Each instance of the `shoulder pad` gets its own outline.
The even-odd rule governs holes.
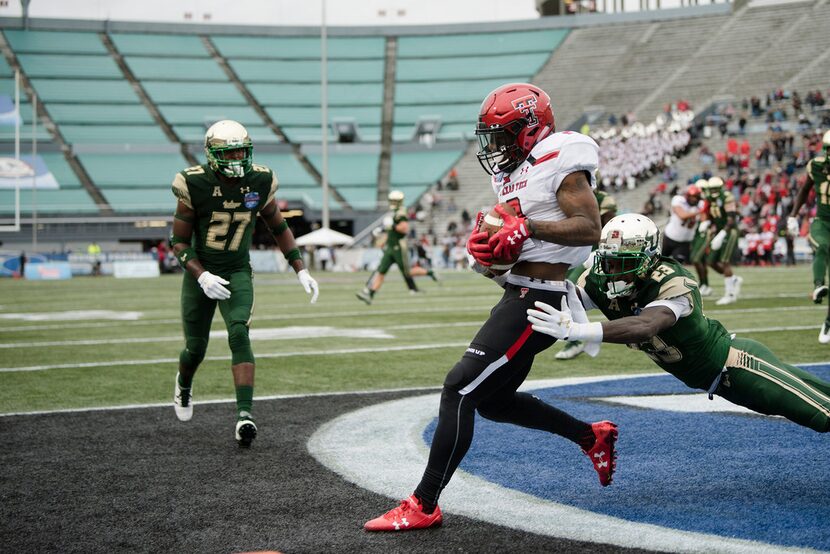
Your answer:
[[[205,170],[203,166],[199,165],[186,168],[180,172],[187,176],[196,175],[200,175],[205,174]]]
[[[265,173],[270,173],[272,170],[268,167],[263,165],[257,164],[253,163],[255,164],[252,164],[252,168],[254,172]]]

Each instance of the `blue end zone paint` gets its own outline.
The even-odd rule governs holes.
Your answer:
[[[588,460],[575,445],[560,437],[477,418],[474,443],[461,466],[465,471],[506,487],[528,493],[544,499],[637,522],[789,546],[830,550],[830,524],[826,517],[826,507],[830,505],[830,464],[827,460],[828,437],[783,419],[737,414],[707,414],[681,413],[619,406],[588,400],[595,397],[626,395],[685,394],[693,392],[669,374],[533,391],[537,396],[585,421],[609,419],[619,424],[618,469],[612,486],[602,489]],[[810,366],[806,370],[830,381],[830,365]],[[424,438],[429,445],[435,426],[435,420],[425,429]]]

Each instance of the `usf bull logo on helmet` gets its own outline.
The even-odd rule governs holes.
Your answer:
[[[213,124],[207,131],[205,137],[205,151],[209,167],[214,171],[229,178],[242,178],[252,170],[252,155],[253,145],[246,129],[240,123],[230,120],[223,120]]]
[[[629,295],[635,288],[634,278],[646,278],[659,258],[659,230],[652,220],[640,214],[625,214],[613,218],[602,228],[600,240],[594,261],[594,274],[605,278],[606,295],[610,298]]]

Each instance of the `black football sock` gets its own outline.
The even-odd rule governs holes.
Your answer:
[[[431,514],[436,510],[436,505],[428,502],[416,493],[413,495],[418,499],[421,504],[423,512],[427,514]]]

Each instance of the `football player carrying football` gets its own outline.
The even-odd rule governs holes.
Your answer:
[[[816,216],[811,224],[808,239],[814,251],[814,255],[812,265],[814,288],[812,295],[813,302],[820,304],[829,291],[825,281],[828,270],[828,255],[830,255],[830,189],[830,131],[826,131],[822,138],[822,153],[809,161],[806,170],[806,180],[799,190],[795,199],[787,221],[788,231],[792,236],[797,236],[799,232],[799,226],[797,218],[799,211],[806,201],[811,189],[815,188],[817,205]],[[818,339],[820,343],[825,344],[830,343],[830,306],[827,315],[822,327]]]
[[[393,190],[388,194],[389,207],[392,212],[385,220],[384,227],[387,232],[383,248],[383,256],[376,271],[371,274],[362,291],[356,293],[357,298],[370,306],[375,294],[379,291],[384,282],[386,274],[393,264],[399,267],[410,293],[420,292],[412,277],[427,275],[437,282],[437,278],[433,270],[420,267],[410,268],[408,246],[406,238],[409,231],[409,226],[404,199],[404,192]]]
[[[172,187],[177,203],[171,238],[174,253],[184,271],[181,305],[186,347],[181,353],[174,391],[174,408],[179,421],[189,421],[193,415],[192,379],[205,355],[212,321],[217,304],[225,322],[232,356],[232,372],[236,390],[237,418],[235,437],[240,446],[249,447],[258,430],[251,415],[255,366],[248,333],[254,299],[249,251],[257,214],[261,217],[273,233],[280,248],[297,274],[300,282],[315,303],[318,293],[318,285],[305,268],[292,233],[276,205],[275,196],[278,185],[276,174],[267,167],[252,163],[252,142],[245,128],[235,121],[223,120],[211,125],[205,136],[206,164],[187,168],[176,175]]]
[[[526,320],[526,310],[538,301],[558,304],[567,291],[565,279],[568,268],[583,262],[598,239],[601,228],[599,210],[593,191],[598,160],[598,145],[589,137],[573,132],[556,133],[549,95],[531,84],[507,84],[488,94],[481,106],[476,132],[480,141],[479,161],[489,175],[498,200],[514,207],[516,216],[498,206],[504,225],[488,239],[488,232],[475,230],[468,240],[468,249],[481,266],[489,266],[492,260],[516,260],[504,283],[505,293],[456,365],[449,372],[444,383],[438,419],[425,472],[413,494],[390,511],[365,523],[364,528],[372,532],[421,529],[440,525],[443,519],[437,500],[472,443],[475,412],[486,418],[562,435],[581,447],[591,460],[603,486],[610,484],[614,470],[616,426],[609,421],[586,423],[517,389],[529,373],[535,355],[551,346],[556,340],[542,333],[533,333]]]
[[[639,214],[617,216],[604,227],[593,267],[585,271],[578,284],[579,297],[573,296],[573,305],[563,302],[558,309],[547,303],[537,301],[536,308],[528,310],[528,319],[534,331],[559,339],[576,339],[596,344],[600,342],[621,343],[643,351],[663,369],[691,388],[704,390],[762,414],[779,415],[818,432],[830,432],[830,384],[805,371],[782,362],[764,345],[756,341],[732,336],[719,322],[704,316],[698,286],[691,274],[676,261],[659,255],[659,231],[651,220]],[[575,322],[571,315],[575,303],[579,309],[599,309],[610,321],[587,323]]]

